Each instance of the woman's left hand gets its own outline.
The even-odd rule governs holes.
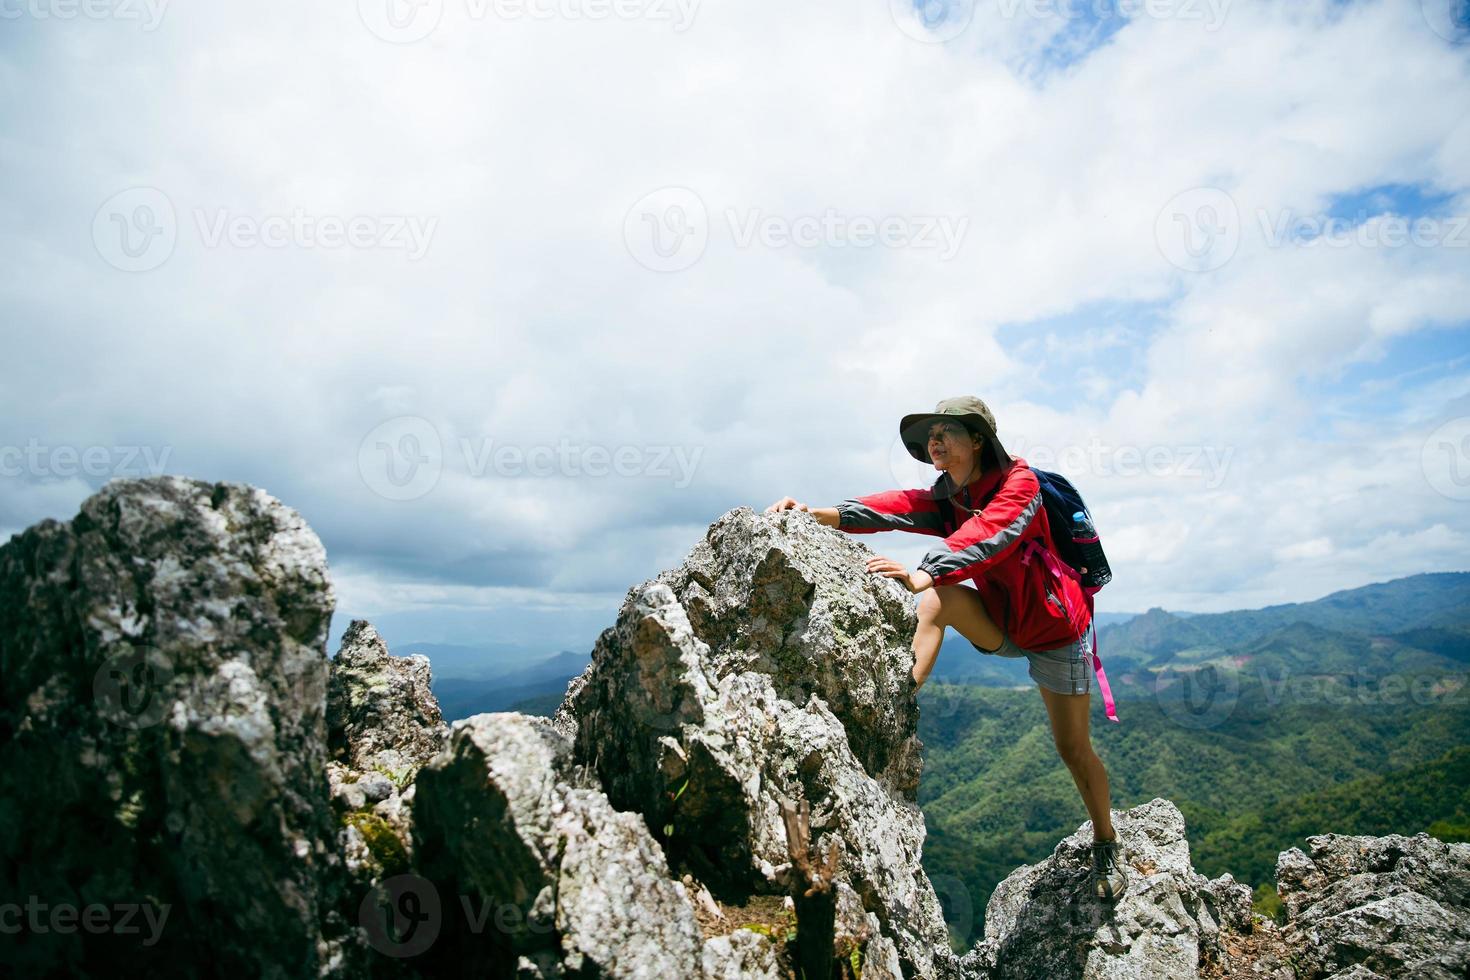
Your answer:
[[[899,580],[912,593],[922,592],[933,585],[933,577],[921,570],[913,573],[909,572],[904,565],[892,559],[875,555],[867,560],[867,571]]]

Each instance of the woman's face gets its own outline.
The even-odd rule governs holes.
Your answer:
[[[972,436],[962,424],[950,422],[936,422],[929,429],[927,450],[936,469],[969,471],[977,460],[982,446],[979,437]]]

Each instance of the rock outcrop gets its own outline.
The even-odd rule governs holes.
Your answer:
[[[1398,835],[1375,837],[1330,834],[1308,837],[1309,853],[1294,847],[1280,854],[1275,873],[1288,920],[1281,933],[1301,980],[1331,977],[1347,980],[1405,977],[1445,980],[1470,976],[1470,843],[1445,843],[1421,832],[1411,838]]]
[[[434,758],[417,776],[414,829],[419,868],[442,898],[451,895],[491,914],[474,923],[457,916],[446,917],[446,950],[453,962],[475,965],[475,975],[507,976],[520,972],[578,975],[663,977],[685,974],[700,961],[702,940],[685,885],[671,877],[664,855],[637,814],[615,810],[601,791],[577,784],[569,743],[547,720],[514,713],[491,713],[456,722],[447,750]]]
[[[1093,898],[1087,886],[1092,828],[1090,820],[1058,844],[1048,860],[1016,870],[997,886],[986,908],[985,938],[963,958],[963,966],[968,974],[995,978],[1072,977],[1103,978],[1186,977],[1196,975],[1202,961],[1227,959],[1221,933],[1252,928],[1251,890],[1228,875],[1210,881],[1193,870],[1181,812],[1167,800],[1157,799],[1116,814],[1113,821],[1130,878],[1128,891],[1114,904]]]
[[[325,655],[332,600],[322,545],[294,512],[252,487],[159,478],[109,484],[70,523],[44,522],[0,546],[0,898],[19,897],[27,926],[0,938],[0,973],[23,975],[347,977],[687,978],[788,980],[797,910],[821,909],[820,955],[829,941],[843,978],[1054,978],[1252,977],[1286,980],[1464,977],[1470,970],[1470,846],[1428,838],[1319,836],[1281,855],[1277,873],[1287,921],[1279,926],[1252,912],[1247,886],[1194,872],[1179,810],[1162,798],[1114,815],[1132,882],[1120,903],[1101,904],[1086,889],[1090,823],[1059,843],[1048,859],[1013,872],[989,899],[985,938],[962,957],[952,954],[937,892],[921,866],[925,824],[914,799],[921,772],[910,650],[913,599],[892,580],[862,573],[863,546],[797,512],[765,517],[740,507],[719,519],[681,565],[633,588],[552,720],[503,711],[444,725],[424,657],[396,658],[368,622],[353,621],[334,660]],[[55,928],[60,913],[94,922],[98,913],[137,920],[133,928]],[[820,901],[798,890],[820,877]]]
[[[863,549],[845,536],[831,534],[803,513],[764,518],[740,507],[716,522],[682,566],[630,591],[614,627],[602,633],[587,671],[573,681],[554,722],[573,739],[575,759],[592,770],[615,807],[641,812],[675,864],[727,902],[790,891],[789,849],[780,809],[782,800],[807,800],[816,850],[838,843],[841,877],[882,927],[873,952],[893,946],[907,975],[951,976],[956,970],[940,903],[922,868],[923,816],[912,799],[921,768],[909,643],[916,621],[906,591],[890,578],[861,575]]]
[[[407,871],[412,853],[411,810],[416,774],[444,745],[448,732],[431,689],[430,661],[424,656],[394,657],[375,629],[365,621],[352,621],[330,669],[326,706],[328,753],[327,773],[332,801],[341,821],[339,845],[354,890],[359,890],[386,876]]]
[[[333,833],[325,779],[325,644],[333,602],[322,545],[298,514],[253,487],[163,477],[141,481],[115,481],[87,501],[71,523],[44,521],[0,547],[0,895],[72,912],[73,929],[26,929],[3,938],[6,965],[24,976],[71,974],[192,976],[200,972],[286,978],[315,975],[323,959],[324,878]],[[87,908],[104,908],[109,922],[127,915],[143,936],[74,925]],[[148,915],[162,917],[156,937],[148,936]]]

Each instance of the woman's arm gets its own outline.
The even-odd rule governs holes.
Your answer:
[[[918,570],[928,573],[937,585],[955,584],[973,576],[988,566],[1003,559],[1019,542],[1042,508],[1043,502],[1037,478],[1028,466],[1012,466],[998,491],[981,511],[975,513],[944,540],[944,547],[931,550],[919,563]]]
[[[839,526],[840,516],[836,508],[812,508],[789,497],[784,497],[766,509],[765,513],[770,513],[790,509],[798,510],[810,513],[814,518],[824,525],[835,528]]]

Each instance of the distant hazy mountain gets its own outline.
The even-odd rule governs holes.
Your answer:
[[[1297,623],[1341,633],[1387,636],[1420,631],[1416,637],[1435,646],[1433,651],[1456,658],[1455,650],[1464,650],[1465,628],[1470,622],[1470,572],[1422,574],[1338,592],[1314,601],[1270,606],[1260,609],[1198,614],[1183,618],[1156,607],[1122,624],[1100,626],[1097,634],[1105,665],[1111,656],[1147,665],[1165,659],[1202,661],[1248,644]],[[1415,646],[1411,639],[1400,637],[1400,642]]]
[[[569,681],[583,670],[590,661],[590,655],[564,651],[499,674],[489,679],[454,677],[440,677],[436,668],[432,688],[447,721],[485,712],[523,709],[517,707],[519,702],[544,696],[554,697],[558,703]]]

